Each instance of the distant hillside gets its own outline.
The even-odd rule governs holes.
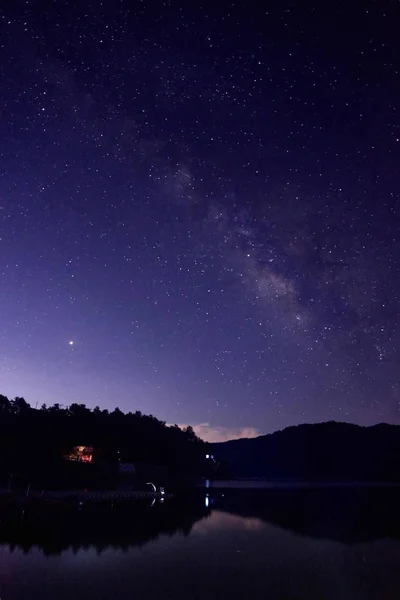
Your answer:
[[[385,424],[366,427],[346,423],[332,422],[317,424],[308,424],[290,427],[272,434],[250,439],[233,440],[212,445],[216,460],[220,463],[218,476],[227,477],[259,477],[283,480],[341,480],[400,481],[400,426]]]

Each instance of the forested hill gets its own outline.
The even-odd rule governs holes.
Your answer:
[[[22,398],[9,399],[5,396],[0,395],[0,467],[2,471],[32,471],[43,465],[56,462],[66,452],[76,445],[85,445],[93,447],[95,458],[100,461],[143,462],[165,466],[179,472],[195,472],[203,464],[205,455],[204,444],[194,433],[191,427],[182,430],[177,426],[170,426],[151,415],[143,415],[139,411],[125,414],[117,408],[111,412],[97,408],[91,410],[82,404],[73,404],[65,409],[58,404],[48,407],[44,405],[39,409],[34,409]]]
[[[272,434],[250,439],[235,440],[212,445],[216,460],[220,462],[220,476],[259,477],[274,479],[303,480],[375,480],[400,481],[400,426],[384,424],[367,427],[337,422],[328,422],[319,424],[307,424],[290,427]]]

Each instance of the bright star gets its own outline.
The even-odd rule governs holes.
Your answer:
[[[74,344],[74,342],[72,341],[70,341],[68,342],[70,346],[73,346]]]

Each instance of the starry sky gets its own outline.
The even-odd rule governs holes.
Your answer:
[[[144,411],[171,423],[192,424],[206,440],[267,433],[289,425],[333,419],[368,424],[384,421],[400,423],[399,320],[400,288],[399,216],[400,114],[398,4],[390,1],[318,2],[195,2],[19,0],[0,3],[0,394],[24,396],[32,405],[81,402],[90,407]]]

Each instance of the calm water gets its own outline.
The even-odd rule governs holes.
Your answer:
[[[36,514],[0,521],[0,599],[7,600],[38,598],[45,600],[65,599],[200,598],[249,598],[325,600],[372,599],[387,600],[400,598],[400,537],[397,516],[399,491],[372,492],[334,492],[237,493],[227,491],[185,502],[134,508],[104,512],[46,516]]]

